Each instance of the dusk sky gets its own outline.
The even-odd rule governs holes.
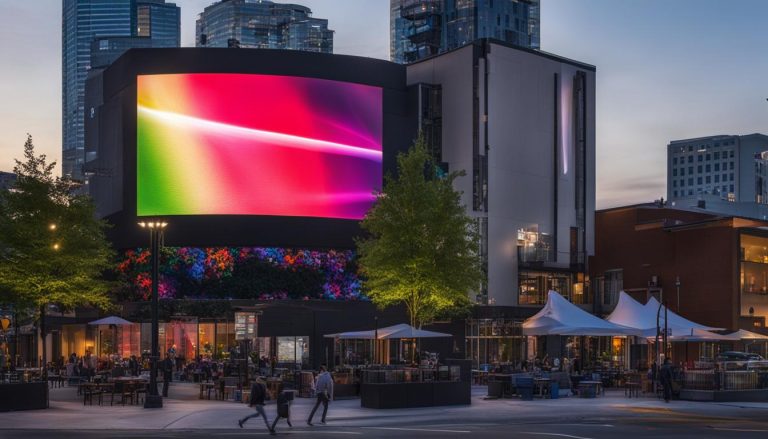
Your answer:
[[[669,140],[720,134],[744,134],[768,131],[768,0],[542,0],[541,49],[597,66],[597,208],[649,201],[665,195],[666,147]],[[27,131],[32,134],[38,151],[61,163],[61,0],[0,0],[0,170],[11,171],[14,159],[21,156]],[[316,17],[330,19],[329,27],[335,30],[334,52],[389,59],[389,0],[294,0],[311,8]],[[194,19],[212,0],[176,0],[182,11],[182,46],[194,46]]]

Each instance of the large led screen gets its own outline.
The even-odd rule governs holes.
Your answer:
[[[336,81],[298,77],[248,74],[169,74],[138,76],[137,84],[137,216],[180,215],[263,215],[361,219],[370,207],[382,183],[382,88]]]

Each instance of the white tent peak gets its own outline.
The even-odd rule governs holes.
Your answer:
[[[555,291],[549,291],[547,303],[539,312],[524,322],[523,331],[525,335],[576,335],[599,336],[622,335],[638,335],[639,331],[633,328],[612,323],[587,312],[567,300]]]
[[[768,340],[768,336],[761,334],[742,329],[734,332],[727,335],[738,338],[740,340]]]
[[[667,323],[667,327],[673,328],[673,337],[675,332],[674,328],[682,328],[684,333],[691,334],[693,329],[709,331],[723,330],[723,328],[712,327],[696,323],[683,317],[676,313],[667,309],[666,312],[668,321]],[[652,295],[644,307],[648,308],[653,311],[654,315],[659,311],[659,317],[660,325],[663,327],[666,306],[660,304],[660,302]],[[659,306],[661,305],[660,313],[659,310]]]

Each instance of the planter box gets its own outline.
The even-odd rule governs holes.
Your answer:
[[[701,401],[726,402],[768,402],[768,389],[740,390],[713,391],[711,390],[692,390],[682,389],[680,392],[680,400]]]
[[[470,382],[438,382],[380,384],[376,383],[372,384],[364,383],[360,385],[361,407],[382,409],[391,408],[405,408],[460,405],[471,405],[471,387]]]
[[[30,410],[33,409],[44,409],[48,407],[47,394],[47,383],[41,382],[34,382],[34,383],[0,384],[0,411]]]

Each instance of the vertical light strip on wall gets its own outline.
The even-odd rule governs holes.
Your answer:
[[[572,138],[572,104],[573,94],[572,85],[568,79],[560,82],[560,116],[561,144],[562,173],[567,176],[568,172],[569,152],[571,146]]]

